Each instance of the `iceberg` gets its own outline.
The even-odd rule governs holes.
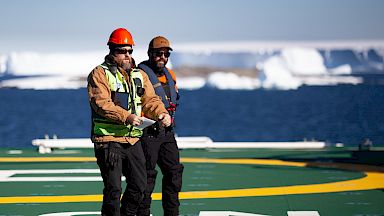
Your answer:
[[[287,48],[282,50],[280,54],[271,57],[263,63],[261,69],[263,73],[260,78],[262,83],[262,87],[268,89],[281,89],[283,90],[296,89],[302,85],[326,85],[349,84],[357,85],[363,82],[363,79],[359,77],[349,76],[352,72],[352,67],[347,64],[332,68],[326,68],[323,57],[317,49],[311,48]]]
[[[263,72],[261,80],[262,86],[267,89],[273,89],[271,88],[286,90],[292,89],[296,89],[303,84],[302,83],[298,78],[297,78],[293,76],[287,65],[286,61],[284,61],[284,58],[278,56],[274,56],[274,57],[269,58],[264,64]]]
[[[28,77],[13,79],[5,80],[0,83],[0,88],[7,88],[15,87],[21,89],[47,90],[60,89],[74,89],[85,88],[87,84],[85,80],[86,79],[69,76],[63,76],[60,75],[56,76],[44,76]]]
[[[83,76],[81,77],[87,76],[94,67],[102,63],[107,52],[108,51],[92,51],[90,52],[66,53],[48,53],[26,52],[13,52],[8,55],[0,55],[0,76],[5,73],[17,76],[40,75],[60,75]],[[139,63],[147,58],[146,51],[138,49],[137,51],[136,48],[133,56],[136,62]]]
[[[327,70],[324,64],[324,61],[320,53],[316,49],[310,48],[286,48],[281,51],[281,56],[284,60],[288,69],[295,75],[325,75]]]
[[[193,74],[178,76],[178,88],[191,90],[206,87],[221,89],[247,89],[270,88],[283,90],[296,89],[302,85],[336,85],[340,83],[358,84],[363,81],[354,75],[365,72],[384,73],[384,41],[348,42],[326,42],[300,43],[288,42],[284,43],[278,42],[261,42],[243,41],[241,42],[215,42],[209,43],[175,44],[173,53],[167,66],[174,69],[177,75],[177,68],[185,66],[189,67],[216,68],[211,74],[200,76]],[[85,86],[87,74],[95,67],[102,62],[107,51],[91,51],[71,53],[12,52],[8,54],[0,54],[0,87],[30,88],[35,89],[70,88],[80,88]],[[135,49],[133,56],[137,64],[147,59],[147,49]],[[230,71],[237,68],[258,71],[248,77]],[[215,70],[221,67],[226,70]]]
[[[70,53],[46,53],[26,52],[22,52],[18,53],[14,52],[8,56],[8,61],[6,67],[6,72],[13,75],[23,76],[30,75],[66,75],[85,76],[98,64],[100,64],[100,60],[104,59],[104,54],[101,52],[92,52]]]
[[[0,87],[15,87],[21,89],[34,89],[38,90],[53,89],[77,89],[87,87],[86,78],[93,68],[103,62],[106,52],[104,51],[94,51],[90,52],[66,53],[48,53],[26,52],[13,52],[8,55],[0,55],[0,78],[5,77],[7,78],[0,80]],[[137,63],[147,59],[147,51],[138,49],[135,52],[133,57]]]
[[[178,88],[183,89],[190,90],[194,90],[199,89],[205,86],[206,84],[206,79],[202,77],[180,77],[182,78],[177,78],[177,84]]]
[[[4,55],[0,55],[0,75],[5,73],[7,69],[8,57],[9,56]]]
[[[348,75],[352,73],[352,67],[350,65],[346,64],[340,66],[330,69],[329,68],[329,72],[334,75],[341,75],[343,74]]]
[[[215,72],[211,74],[210,74],[207,80],[207,86],[212,87],[223,90],[224,89],[233,89],[231,90],[240,89],[251,90],[256,89],[260,87],[260,83],[259,79],[255,79],[238,75],[230,72]]]

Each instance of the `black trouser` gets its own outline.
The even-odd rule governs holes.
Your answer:
[[[179,150],[175,138],[174,133],[170,130],[162,128],[156,132],[151,131],[151,127],[145,130],[141,139],[144,153],[146,158],[147,180],[147,184],[143,201],[140,206],[138,211],[138,215],[150,215],[151,195],[154,189],[157,173],[155,169],[157,163],[163,175],[162,184],[162,204],[164,212],[164,215],[169,216],[178,215],[180,203],[179,200],[179,192],[181,191],[182,181],[183,166],[180,162]]]
[[[101,143],[95,144],[95,155],[97,159],[97,163],[100,169],[104,184],[103,195],[102,215],[114,216],[127,215],[136,215],[138,207],[142,200],[146,184],[146,178],[145,159],[140,142],[137,142],[134,146],[127,143],[122,144],[113,142],[109,142],[107,143]],[[122,190],[121,183],[121,177],[123,174],[126,178],[126,187],[121,202],[121,208],[120,205],[120,199]]]

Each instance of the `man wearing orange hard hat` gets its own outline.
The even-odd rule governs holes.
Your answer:
[[[147,75],[142,70],[132,68],[133,59],[131,55],[133,51],[134,41],[129,31],[123,28],[118,28],[112,32],[108,40],[109,52],[103,63],[94,68],[89,75],[87,88],[92,115],[92,125],[91,138],[94,145],[95,154],[104,184],[103,194],[102,215],[125,215],[136,215],[138,207],[143,198],[147,180],[145,164],[145,157],[139,140],[143,132],[140,126],[144,120],[141,116],[142,111],[149,118],[156,120],[162,125],[167,126],[171,125],[171,118],[160,99],[156,95]],[[121,180],[123,174],[126,179],[126,188],[120,201],[122,191]]]
[[[182,185],[182,175],[184,167],[180,162],[180,156],[174,132],[174,122],[169,126],[164,126],[157,124],[151,126],[144,129],[141,141],[146,158],[147,178],[147,187],[145,191],[144,198],[139,208],[138,213],[139,216],[150,216],[151,195],[154,189],[157,173],[156,169],[156,164],[159,166],[163,175],[162,184],[162,205],[165,216],[174,216],[179,215],[179,195]],[[169,40],[162,36],[157,36],[150,41],[148,49],[148,60],[140,63],[138,67],[147,73],[156,93],[161,99],[173,120],[179,100],[179,95],[176,83],[176,77],[174,73],[171,69],[166,67],[172,50]]]

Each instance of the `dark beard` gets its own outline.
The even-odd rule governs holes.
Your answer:
[[[160,64],[160,65],[156,62],[155,62],[151,64],[151,68],[153,69],[155,73],[159,75],[163,75],[164,73],[165,64]]]
[[[129,64],[125,64],[121,63],[122,66],[121,66],[125,71],[129,71],[132,67],[132,65],[130,61]]]
[[[117,66],[118,66],[123,69],[123,70],[128,71],[132,68],[132,64],[130,60],[129,63],[125,64],[125,62],[124,64],[122,60],[121,62],[116,62]]]
[[[124,64],[123,61],[119,62],[115,61],[114,56],[112,54],[108,54],[105,58],[106,62],[112,65],[114,65],[125,70],[125,71],[129,71],[132,67],[132,61],[131,63],[132,59],[128,64]]]

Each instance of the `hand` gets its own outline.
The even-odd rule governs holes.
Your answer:
[[[159,119],[162,124],[164,127],[168,127],[170,126],[172,122],[171,117],[169,114],[163,113],[159,115]]]
[[[127,123],[131,125],[136,126],[141,125],[143,122],[141,118],[141,117],[138,116],[134,114],[130,114],[127,119]]]
[[[119,144],[111,142],[108,147],[108,151],[107,164],[108,166],[112,167],[116,166],[121,158],[121,150]]]

